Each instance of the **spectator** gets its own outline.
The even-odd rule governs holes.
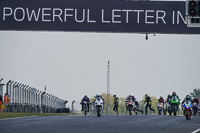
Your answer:
[[[7,104],[10,104],[11,100],[10,95],[7,95]]]
[[[146,106],[145,109],[145,115],[147,115],[147,112],[148,106],[150,110],[153,111],[153,115],[155,111],[152,107],[151,109],[152,102],[150,97],[146,94],[145,96],[145,100],[144,104],[147,103],[145,106]]]
[[[4,98],[4,103],[8,103],[8,93],[5,93]]]
[[[117,116],[119,114],[118,111],[119,102],[119,98],[117,97],[115,96],[117,95],[112,96],[114,97],[114,101],[113,105],[114,103],[114,108],[112,109],[116,112]]]
[[[3,100],[2,95],[0,95],[0,114],[2,111]]]

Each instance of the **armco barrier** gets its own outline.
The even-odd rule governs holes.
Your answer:
[[[46,91],[40,91],[33,87],[9,80],[6,84],[6,92],[10,98],[10,102],[8,103],[4,103],[5,108],[4,106],[3,112],[10,112],[29,113],[68,113],[69,111],[67,110],[70,110],[66,108],[66,105],[68,101],[66,100],[61,99],[51,94],[46,93]],[[3,85],[5,84],[1,84],[2,79],[1,81],[0,79],[0,93],[3,97]]]

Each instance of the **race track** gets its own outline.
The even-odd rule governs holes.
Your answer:
[[[102,117],[90,116],[39,116],[19,118],[9,119],[0,120],[0,129],[1,133],[129,133],[127,132],[144,133],[146,132],[151,133],[190,133],[195,130],[200,128],[200,116],[196,116],[191,118],[191,120],[186,120],[184,116],[163,116],[153,115],[155,116],[149,115],[148,116],[142,115],[134,116],[122,115],[116,116],[118,115],[113,115],[107,116],[103,115]]]

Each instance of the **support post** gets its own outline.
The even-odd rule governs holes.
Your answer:
[[[74,113],[74,106],[75,100],[73,100],[72,103],[72,116]]]
[[[109,113],[109,108],[110,104],[109,106],[110,102],[110,61],[108,61],[107,70],[107,101],[106,114],[107,116]]]

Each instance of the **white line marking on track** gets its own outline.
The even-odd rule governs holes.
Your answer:
[[[36,117],[37,115],[33,116],[29,116],[19,117],[10,118],[6,118],[0,119],[0,121],[3,120],[18,119],[21,118],[32,117]]]
[[[196,133],[200,131],[200,128],[196,130],[190,133]]]

